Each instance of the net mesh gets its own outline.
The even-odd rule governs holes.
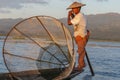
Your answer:
[[[41,77],[48,80],[49,79],[53,79],[59,76],[65,72],[67,68],[71,67],[74,62],[73,59],[73,43],[71,35],[67,28],[59,21],[56,19],[51,17],[45,16],[36,16],[24,20],[14,26],[8,34],[4,42],[3,51],[3,55],[5,63],[7,68],[11,74],[13,76],[19,79],[25,80],[29,78],[29,80],[34,80]],[[33,75],[30,77],[25,77],[29,75]],[[72,72],[69,69],[68,73]],[[51,73],[52,71],[52,75]]]

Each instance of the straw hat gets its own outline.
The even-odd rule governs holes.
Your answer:
[[[66,9],[70,9],[80,7],[85,6],[87,4],[83,4],[78,2],[74,2]]]

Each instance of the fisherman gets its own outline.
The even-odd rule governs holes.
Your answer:
[[[87,31],[86,22],[85,16],[79,11],[81,11],[81,7],[85,6],[85,4],[77,2],[73,2],[67,9],[71,9],[70,10],[68,13],[68,25],[73,25],[74,29],[74,35],[75,41],[77,45],[78,49],[78,51],[77,51],[79,56],[78,59],[78,63],[77,70],[81,71],[86,65],[85,64],[84,58],[85,56],[86,50],[85,52],[85,47],[88,40],[89,34],[90,34],[88,30]]]

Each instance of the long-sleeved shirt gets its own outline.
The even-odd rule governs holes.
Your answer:
[[[79,36],[84,37],[88,34],[87,33],[86,20],[83,14],[81,13],[76,14],[75,16],[71,21],[72,25],[73,23],[74,29],[74,37]]]

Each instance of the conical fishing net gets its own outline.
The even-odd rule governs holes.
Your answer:
[[[54,79],[59,80],[68,76],[72,70],[74,64],[74,60],[73,41],[70,33],[68,30],[61,22],[54,18],[46,16],[36,16],[24,20],[15,25],[10,31],[7,36],[4,42],[3,51],[3,55],[5,64],[12,77],[13,77],[19,80],[45,80],[50,80]]]

